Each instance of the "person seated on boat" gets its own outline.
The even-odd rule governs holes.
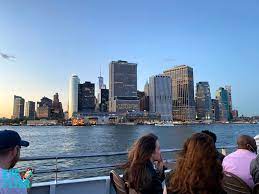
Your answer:
[[[159,142],[157,136],[153,134],[147,134],[138,139],[133,145],[128,155],[128,162],[124,166],[125,170],[123,178],[126,181],[129,188],[134,190],[139,193],[144,194],[163,194],[162,182],[164,181],[165,177],[164,171],[165,169],[161,155]]]
[[[171,171],[167,176],[165,181],[166,185],[164,188],[164,194],[226,194],[222,186],[223,172],[222,166],[217,160],[217,151],[213,139],[209,136],[204,133],[196,133],[186,140],[184,144],[183,149],[179,154],[177,158],[175,170]]]
[[[254,138],[247,135],[242,135],[238,137],[237,141],[237,145],[238,147],[236,151],[230,154],[225,157],[222,164],[223,166],[223,170],[227,172],[233,173],[235,175],[239,177],[245,182],[248,183],[246,184],[252,188],[253,188],[254,184],[252,177],[250,173],[250,165],[252,160],[256,158],[257,147]]]
[[[21,138],[17,132],[10,130],[3,130],[1,131],[0,132],[0,193],[3,194],[27,194],[27,189],[31,187],[31,180],[28,173],[25,174],[23,178],[21,176],[18,170],[14,168],[20,157],[20,152],[21,146],[25,146],[25,147],[29,146],[29,142],[21,140]]]
[[[216,134],[208,130],[205,130],[201,131],[201,132],[206,134],[210,136],[213,140],[214,144],[216,144],[217,138]],[[225,156],[217,150],[217,158],[220,163],[222,163]]]
[[[255,184],[259,183],[259,155],[257,155],[257,157],[251,161],[250,168],[250,173],[253,179],[254,184]]]
[[[251,161],[250,168],[250,173],[252,177],[255,184],[259,183],[259,155],[257,155],[257,157]],[[259,139],[259,135],[256,135],[254,138],[257,144],[257,149],[258,147]]]

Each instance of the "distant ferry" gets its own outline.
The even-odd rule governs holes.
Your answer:
[[[166,127],[170,127],[175,125],[171,122],[166,122],[164,123],[156,123],[155,126],[160,126],[163,127],[161,126]]]

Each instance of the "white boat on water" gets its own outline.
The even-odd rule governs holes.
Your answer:
[[[155,126],[160,126],[163,127],[161,126],[165,127],[169,127],[174,126],[174,124],[170,122],[166,123],[156,123]]]

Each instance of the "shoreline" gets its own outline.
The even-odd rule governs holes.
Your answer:
[[[255,122],[245,122],[247,121],[242,122],[238,121],[238,122],[200,122],[173,122],[169,125],[168,125],[165,123],[152,123],[148,124],[142,123],[129,123],[103,124],[97,124],[75,125],[57,124],[43,124],[38,125],[12,124],[1,124],[0,122],[0,127],[3,126],[29,126],[33,127],[50,126],[64,126],[75,127],[94,126],[131,126],[142,125],[146,126],[151,125],[159,127],[171,127],[175,126],[194,125],[213,125],[217,124],[222,125],[227,125],[232,124],[239,125],[237,124],[246,125],[254,125],[259,124],[259,123]]]

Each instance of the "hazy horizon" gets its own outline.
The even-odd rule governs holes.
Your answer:
[[[63,105],[63,109],[67,111],[68,93],[68,80],[72,74],[77,74],[82,82],[89,81],[97,83],[101,67],[106,86],[108,86],[108,65],[113,60],[125,60],[138,63],[138,89],[142,90],[149,77],[161,73],[165,70],[181,64],[185,64],[193,67],[195,87],[198,81],[209,81],[212,97],[214,99],[217,88],[232,85],[233,107],[243,114],[248,116],[259,115],[259,105],[258,101],[259,93],[257,84],[259,80],[259,41],[258,37],[259,31],[259,2],[255,0],[247,2],[236,0],[210,2],[203,0],[192,2],[184,0],[167,0],[156,2],[131,0],[122,2],[118,0],[104,1],[84,1],[76,0],[72,2],[61,0],[53,1],[11,0],[2,2],[0,8],[0,52],[17,57],[10,60],[0,56],[0,117],[10,117],[12,113],[14,95],[22,96],[26,101],[31,100],[37,102],[44,96],[52,99],[56,92],[60,94],[60,99]]]

